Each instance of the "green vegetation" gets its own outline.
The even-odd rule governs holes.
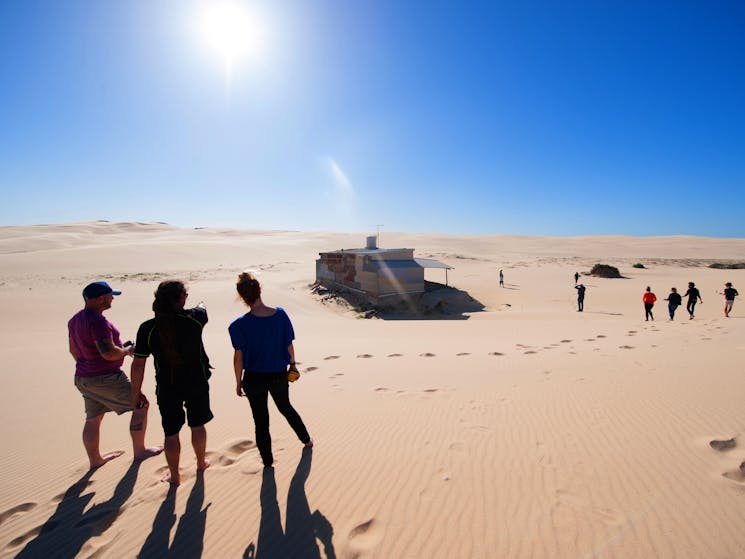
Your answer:
[[[745,269],[745,262],[738,262],[736,263],[713,263],[709,265],[709,268],[720,269]]]
[[[622,277],[619,271],[616,267],[604,264],[595,264],[590,271],[590,275],[595,276],[607,278],[620,278]]]

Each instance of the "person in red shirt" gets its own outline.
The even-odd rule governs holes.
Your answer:
[[[642,298],[644,304],[645,312],[645,320],[654,319],[652,311],[653,306],[657,299],[656,295],[651,291],[651,287],[647,286],[646,290]]]

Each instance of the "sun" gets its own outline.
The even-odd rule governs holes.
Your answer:
[[[262,21],[259,13],[238,1],[224,0],[217,0],[204,3],[199,19],[200,23],[200,32],[205,45],[224,62],[226,72],[231,74],[235,65],[240,62],[260,59],[266,40],[266,28]]]

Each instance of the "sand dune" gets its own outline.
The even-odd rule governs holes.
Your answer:
[[[745,261],[745,240],[689,237],[486,237],[383,233],[382,247],[414,247],[417,255],[450,263],[449,282],[484,304],[484,312],[464,313],[465,320],[360,320],[355,312],[310,293],[318,252],[364,245],[364,235],[176,228],[163,224],[99,222],[0,228],[0,303],[5,311],[0,327],[4,388],[0,393],[4,452],[0,458],[0,555],[4,557],[328,557],[348,558],[521,557],[745,557],[741,525],[745,519],[745,474],[738,468],[745,459],[745,375],[745,300],[737,300],[731,318],[723,318],[721,290],[726,280],[745,290],[745,271],[708,269],[710,261]],[[199,476],[182,436],[183,484],[175,491],[160,481],[166,466],[161,456],[133,464],[125,417],[106,416],[102,431],[102,448],[127,450],[123,456],[90,473],[80,439],[84,406],[73,384],[74,365],[67,351],[66,322],[82,305],[80,290],[89,280],[105,279],[124,292],[106,314],[128,339],[151,313],[152,293],[160,279],[176,276],[190,281],[190,301],[206,301],[210,316],[204,340],[215,367],[210,390],[215,418],[208,426],[210,469]],[[248,403],[234,395],[228,323],[245,311],[234,295],[235,274],[248,267],[259,272],[267,303],[285,307],[293,319],[302,378],[291,387],[293,401],[317,443],[306,452],[272,407],[275,470],[261,468]],[[670,323],[663,300],[672,285],[681,289],[695,280],[704,298],[693,321],[682,308]],[[584,313],[576,313],[573,274],[600,262],[618,266],[625,279],[582,278],[588,289]],[[654,322],[645,322],[641,296],[647,284],[659,295]],[[148,442],[162,440],[157,408],[151,407]],[[144,389],[155,395],[150,363]],[[441,270],[427,270],[427,279],[442,282]],[[499,268],[505,270],[505,289],[496,286]]]

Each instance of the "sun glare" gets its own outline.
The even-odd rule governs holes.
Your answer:
[[[235,65],[241,62],[255,60],[261,57],[266,38],[266,30],[258,13],[252,11],[245,5],[236,1],[223,0],[208,2],[204,4],[200,18],[200,29],[202,37],[207,47],[221,59],[229,78]]]

